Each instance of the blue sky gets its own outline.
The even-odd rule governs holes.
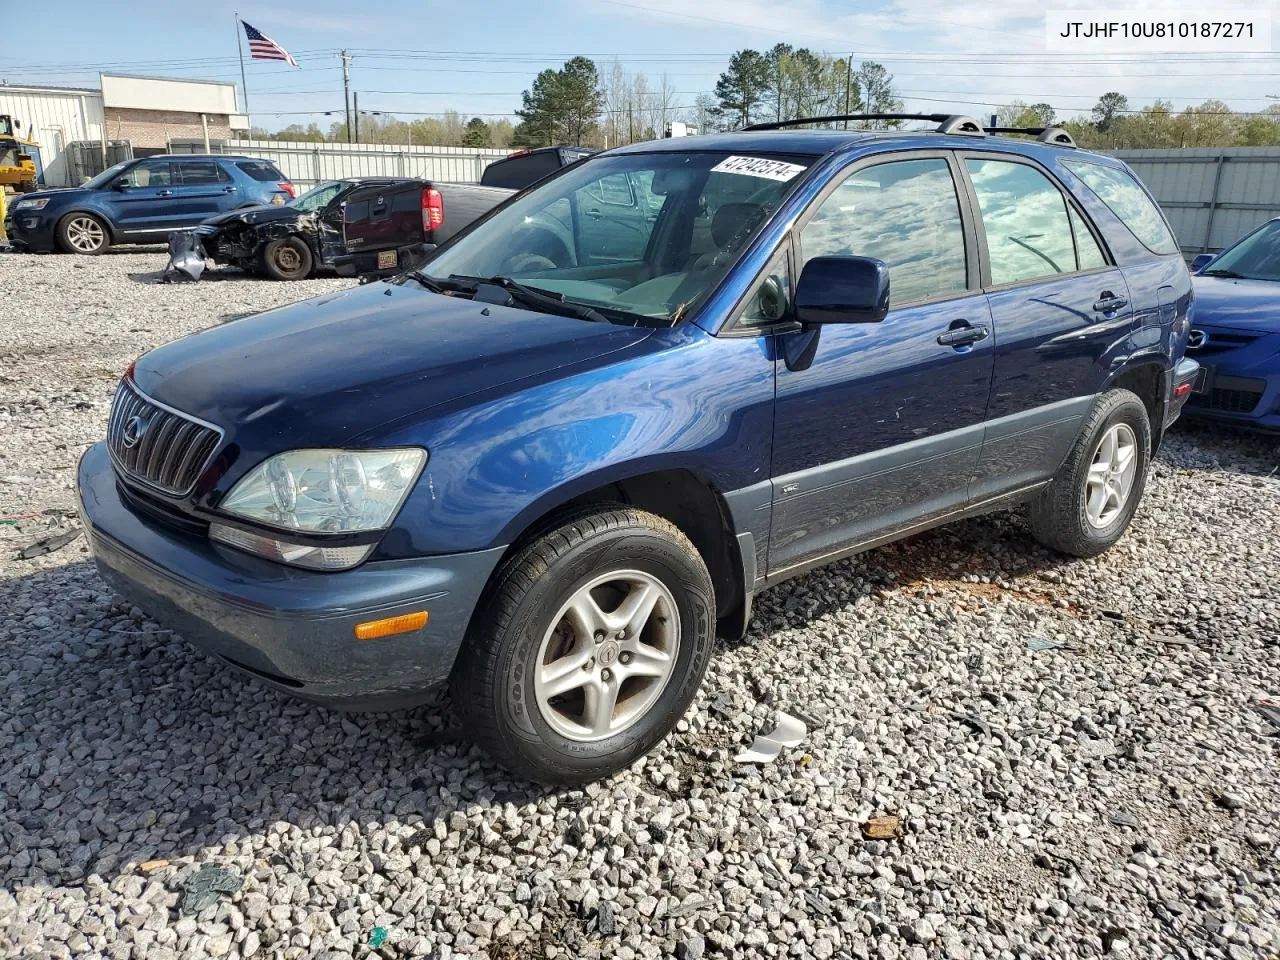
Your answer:
[[[927,112],[952,110],[983,116],[1008,100],[1049,101],[1063,117],[1086,111],[1102,91],[1120,89],[1137,106],[1163,96],[1179,106],[1217,97],[1240,111],[1261,110],[1280,89],[1280,59],[1166,55],[1050,56],[1044,54],[1044,1],[1024,0],[970,6],[931,0],[698,0],[561,0],[557,2],[482,0],[450,5],[390,0],[359,4],[334,0],[186,4],[145,0],[123,3],[57,0],[57,28],[51,26],[48,5],[16,4],[6,13],[7,35],[21,39],[2,48],[0,78],[10,83],[49,83],[95,86],[98,70],[239,81],[233,10],[291,51],[302,67],[246,60],[251,111],[255,124],[275,129],[290,122],[333,122],[316,112],[342,109],[339,47],[353,50],[352,88],[360,93],[360,107],[403,115],[456,109],[468,115],[508,114],[537,71],[582,52],[603,64],[614,58],[653,81],[667,73],[682,105],[712,88],[731,51],[748,46],[764,49],[780,40],[815,50],[882,61],[893,73],[909,109]],[[1069,0],[1051,0],[1054,7],[1071,7]]]

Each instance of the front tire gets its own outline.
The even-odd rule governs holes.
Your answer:
[[[478,607],[451,682],[452,698],[465,726],[480,746],[519,775],[547,783],[581,784],[622,770],[665,737],[691,704],[707,667],[714,644],[716,619],[713,587],[701,556],[680,530],[663,518],[631,507],[606,505],[570,518],[523,547],[501,565]]]
[[[261,269],[272,279],[287,281],[301,280],[306,278],[312,273],[313,261],[311,249],[301,237],[290,236],[271,241],[263,248],[261,259]]]
[[[1118,541],[1132,520],[1145,487],[1151,448],[1151,429],[1147,410],[1141,399],[1129,390],[1115,388],[1099,397],[1065,463],[1051,482],[1032,503],[1029,515],[1032,535],[1042,544],[1064,553],[1081,558],[1098,555]]]
[[[64,252],[91,255],[97,255],[108,249],[111,243],[109,230],[102,220],[92,214],[76,212],[68,215],[59,222],[56,231],[57,246]]]

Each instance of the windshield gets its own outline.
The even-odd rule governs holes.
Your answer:
[[[344,186],[343,182],[335,181],[328,181],[319,184],[288,203],[290,207],[310,212],[325,206],[333,199]]]
[[[1206,275],[1230,274],[1241,278],[1274,281],[1280,281],[1280,219],[1265,225],[1222,253],[1202,272]]]
[[[119,176],[135,161],[132,160],[125,160],[105,170],[84,183],[83,186],[87,188],[97,188],[102,187],[112,182]]]
[[[724,152],[664,153],[609,155],[586,161],[515,201],[444,249],[425,265],[423,272],[441,282],[452,276],[479,278],[501,276],[579,304],[650,318],[678,318],[717,285],[811,163],[812,157],[732,155]]]

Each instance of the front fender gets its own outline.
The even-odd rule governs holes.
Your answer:
[[[546,513],[581,495],[642,474],[671,469],[687,470],[717,491],[728,493],[767,479],[771,454],[774,386],[773,338],[714,338],[688,323],[676,329],[656,331],[643,352],[615,360],[607,356],[594,366],[444,414],[432,422],[377,439],[377,445],[422,444],[430,451],[427,466],[378,553],[387,559],[484,549],[509,544]]]

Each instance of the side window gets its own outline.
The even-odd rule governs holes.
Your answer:
[[[393,213],[401,213],[416,212],[422,208],[422,192],[415,190],[402,191],[394,196],[391,203],[391,209]]]
[[[344,217],[346,223],[351,224],[369,219],[370,203],[368,199],[362,200],[348,203],[345,210]]]
[[[661,199],[652,193],[652,178],[633,178],[624,173],[612,173],[594,180],[575,191],[574,204],[578,210],[575,236],[579,265],[641,261],[644,257],[656,218],[654,202],[660,209]]]
[[[1056,186],[1037,170],[1026,164],[973,158],[965,161],[978,200],[986,236],[992,284],[996,286],[1074,272],[1077,268],[1071,228],[1065,200]]]
[[[615,174],[602,178],[587,188],[588,193],[604,204],[629,207],[634,205],[636,199],[627,174]]]
[[[158,187],[171,185],[170,164],[166,161],[151,162],[146,160],[133,168],[125,175],[131,187]]]
[[[1178,246],[1159,209],[1135,179],[1126,171],[1086,161],[1064,161],[1065,166],[1082,179],[1102,201],[1148,249],[1157,254],[1170,254],[1178,252]]]
[[[1078,260],[1080,270],[1088,270],[1108,266],[1107,261],[1093,235],[1076,210],[1072,208],[1069,211],[1073,230],[1075,234]]]
[[[847,178],[828,196],[800,235],[803,260],[825,255],[856,255],[880,259],[890,267],[890,300],[895,305],[964,291],[967,287],[965,244],[957,191],[947,160],[937,158],[891,162],[859,170]]]
[[[182,185],[187,186],[216,184],[221,182],[220,171],[218,165],[211,161],[184,161],[175,164]]]
[[[748,299],[738,321],[738,325],[745,327],[767,324],[783,319],[787,315],[790,305],[791,279],[787,256],[785,251],[772,262],[758,282],[755,290]]]

